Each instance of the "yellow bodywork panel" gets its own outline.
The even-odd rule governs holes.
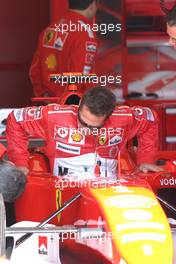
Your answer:
[[[152,191],[146,188],[142,187],[115,186],[110,188],[102,189],[92,189],[91,191],[96,200],[99,202],[106,220],[108,226],[109,232],[112,232],[115,249],[118,251],[122,259],[124,259],[127,264],[173,264],[173,243],[170,228],[165,215],[160,205]]]

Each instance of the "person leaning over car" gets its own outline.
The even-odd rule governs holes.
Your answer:
[[[37,50],[34,55],[29,74],[33,87],[35,97],[48,96],[61,96],[66,86],[59,83],[56,84],[49,81],[49,74],[58,74],[79,72],[85,75],[95,72],[95,63],[97,51],[97,44],[94,32],[91,30],[92,26],[92,21],[96,13],[97,9],[98,0],[69,0],[69,11],[58,21],[56,21],[51,24],[40,34],[38,44]],[[86,86],[80,84],[79,89],[84,92]],[[70,28],[70,23],[72,24],[72,28]]]
[[[155,112],[148,108],[138,106],[132,107],[124,106],[116,107],[116,99],[114,94],[106,88],[102,87],[96,87],[88,90],[83,96],[79,106],[72,106],[52,104],[51,105],[36,107],[30,107],[14,110],[8,117],[6,135],[8,143],[8,147],[7,152],[10,160],[17,166],[27,174],[29,170],[28,164],[29,158],[29,154],[27,149],[29,136],[31,136],[43,138],[46,144],[46,154],[49,158],[53,174],[57,175],[74,174],[81,175],[81,172],[85,174],[93,175],[97,163],[100,169],[100,175],[110,177],[116,174],[118,152],[125,150],[127,142],[136,136],[138,140],[137,161],[140,170],[144,172],[151,171],[157,172],[161,170],[159,166],[154,165],[158,142],[158,118]]]

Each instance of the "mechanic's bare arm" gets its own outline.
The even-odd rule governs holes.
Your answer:
[[[146,173],[150,171],[153,172],[160,172],[164,170],[164,169],[154,164],[147,163],[143,163],[138,166],[140,167],[138,167],[141,172]]]

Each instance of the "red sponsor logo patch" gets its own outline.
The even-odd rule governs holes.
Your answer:
[[[62,50],[64,46],[66,40],[68,36],[68,33],[66,32],[61,33],[63,32],[57,32],[56,37],[55,44],[54,42],[54,47],[59,50]]]
[[[94,65],[95,58],[95,54],[89,53],[87,53],[86,56],[86,64],[92,65],[93,63]]]
[[[48,244],[47,237],[45,236],[39,236],[38,239],[39,237],[38,243],[39,241],[38,246],[38,251],[40,255],[47,255],[48,253]]]
[[[86,51],[90,52],[94,52],[95,53],[97,49],[97,46],[95,42],[87,41],[86,44]]]

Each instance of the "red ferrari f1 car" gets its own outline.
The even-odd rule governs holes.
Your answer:
[[[128,154],[124,155],[120,160],[121,171],[118,171],[117,178],[99,178],[95,177],[90,180],[80,180],[70,177],[55,177],[48,172],[47,163],[44,156],[40,153],[32,152],[30,160],[31,173],[28,177],[28,181],[25,192],[15,203],[16,219],[18,223],[11,227],[6,229],[8,239],[13,235],[13,248],[10,263],[23,263],[28,259],[30,263],[104,263],[132,264],[143,263],[174,264],[174,254],[173,241],[170,227],[166,216],[157,198],[157,189],[162,188],[175,187],[176,177],[176,168],[174,160],[169,162],[165,165],[167,171],[160,173],[143,174],[134,172],[135,166]],[[46,225],[49,221],[50,225]]]

